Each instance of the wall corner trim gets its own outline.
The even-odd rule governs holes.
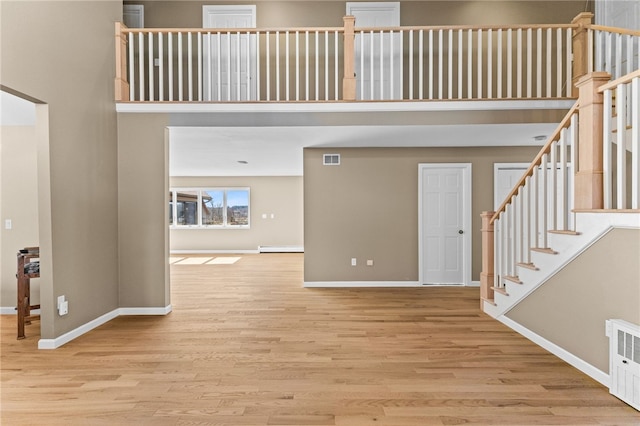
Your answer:
[[[40,339],[38,342],[38,349],[55,349],[106,323],[119,316],[134,315],[166,315],[172,311],[171,305],[164,307],[122,308],[118,308],[72,330],[54,339]]]
[[[545,349],[582,372],[600,383],[608,389],[610,386],[610,376],[587,362],[548,340],[509,318],[503,315],[496,318],[496,319],[533,342]]]

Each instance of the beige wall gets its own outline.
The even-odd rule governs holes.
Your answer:
[[[172,177],[169,184],[173,187],[250,187],[250,229],[174,229],[170,231],[170,250],[188,251],[193,250],[201,251],[213,250],[256,250],[261,246],[303,246],[303,180],[301,176],[281,177]],[[267,215],[266,219],[261,218],[263,214]]]
[[[118,114],[118,208],[119,228],[118,232],[119,254],[119,302],[121,307],[166,307],[170,302],[168,257],[169,253],[168,208],[168,160],[168,117],[163,114]]]
[[[445,25],[553,23],[569,23],[578,13],[592,8],[591,1],[586,2],[582,0],[572,1],[494,1],[490,0],[480,1],[401,1],[401,24],[409,26],[414,25]],[[167,1],[124,1],[128,4],[143,4],[145,8],[145,27],[184,27],[195,28],[202,27],[202,6],[221,4],[256,4],[257,27],[316,26],[342,26],[342,19],[346,12],[346,1],[303,1]]]
[[[0,227],[1,265],[0,307],[7,308],[12,308],[16,306],[16,254],[21,247],[39,245],[38,218],[38,200],[37,137],[36,126],[0,126],[0,180],[1,214],[2,222]],[[39,281],[35,278],[32,282],[32,303],[39,303],[40,298]],[[12,230],[5,229],[5,220],[12,220]]]
[[[55,338],[116,308],[118,304],[116,117],[113,98],[114,52],[113,22],[122,18],[122,1],[65,1],[48,2],[3,1],[1,15],[2,84],[46,102],[49,108],[49,155],[51,202],[51,236],[40,235],[40,239],[50,238],[51,248],[42,254],[50,259],[49,269],[41,272],[52,276],[51,300],[43,306],[42,338]],[[53,299],[64,294],[69,302],[69,314],[63,318],[53,314]]]
[[[305,281],[415,281],[419,280],[418,237],[418,163],[472,163],[472,280],[479,280],[481,261],[480,212],[493,209],[493,163],[498,162],[530,162],[539,149],[535,147],[488,147],[484,148],[412,148],[304,149],[304,172]],[[337,167],[322,166],[323,153],[341,153],[341,165]],[[350,260],[353,256],[361,260],[358,267],[350,267]],[[366,259],[374,259],[374,267],[363,266]]]
[[[578,257],[509,312],[506,316],[604,372],[609,373],[609,340],[605,335],[605,321],[609,319],[622,319],[635,324],[640,324],[640,268],[638,264],[640,257],[640,229],[614,229]],[[606,267],[603,267],[602,259],[606,259]]]

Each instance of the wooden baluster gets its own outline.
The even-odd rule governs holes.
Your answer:
[[[324,48],[325,52],[324,59],[325,68],[324,72],[325,80],[324,79],[325,93],[324,100],[329,101],[329,36],[328,31],[325,31],[324,34],[325,47]]]
[[[492,31],[490,28],[487,33],[487,98],[490,99],[493,97],[492,91],[493,91],[492,60],[493,60],[492,55],[493,50],[492,41]]]
[[[145,99],[145,92],[144,73],[145,69],[144,62],[144,36],[141,31],[138,35],[138,47],[139,49],[138,54],[139,76],[139,101],[143,101],[147,99]]]
[[[612,155],[612,139],[613,135],[612,130],[612,126],[614,118],[612,117],[613,105],[613,91],[610,88],[603,93],[603,150],[603,208],[608,209],[612,209],[612,172],[613,168]]]
[[[453,31],[450,29],[448,32],[448,77],[447,84],[448,94],[447,99],[453,99]]]
[[[295,36],[295,44],[296,66],[296,101],[300,101],[300,61],[299,38],[299,31],[296,31]]]
[[[533,68],[532,55],[533,51],[532,34],[532,28],[527,28],[527,43],[526,52],[527,56],[526,71],[527,93],[527,98],[532,98],[532,72]]]
[[[631,183],[632,187],[632,203],[631,208],[636,209],[640,209],[640,77],[637,77],[632,80],[631,85],[631,134],[632,162],[632,179]],[[638,45],[640,50],[640,40],[638,40]]]
[[[169,32],[168,35],[168,93],[168,99],[170,102],[174,100],[173,87],[173,66],[174,62],[173,53],[173,33]]]
[[[418,36],[419,36],[418,57],[419,61],[418,74],[419,82],[418,95],[418,99],[420,100],[424,99],[423,89],[424,81],[423,83],[424,77],[424,47],[423,49],[424,37],[423,30],[420,30]]]
[[[434,91],[434,59],[433,36],[433,30],[429,30],[428,45],[428,65],[429,69],[428,78],[428,99],[433,99]]]
[[[550,177],[549,188],[550,196],[548,197],[549,203],[549,210],[550,218],[549,229],[556,230],[558,222],[557,217],[557,199],[558,195],[557,180],[558,175],[557,166],[557,152],[558,146],[555,140],[551,145],[550,149],[549,162]]]
[[[310,69],[309,46],[309,31],[306,31],[305,34],[305,100],[308,101],[310,100]]]
[[[319,74],[319,35],[318,31],[315,31],[315,100],[318,101],[319,99],[319,79],[320,81]]]
[[[482,225],[481,229],[482,237],[482,269],[480,275],[481,300],[493,300],[494,296],[493,289],[491,288],[494,284],[495,277],[494,274],[494,255],[495,251],[494,236],[494,224],[490,221],[495,212],[491,211],[483,211],[481,215]]]
[[[483,99],[483,32],[481,28],[477,32],[477,67],[477,99]]]
[[[129,90],[129,100],[135,100],[135,66],[134,57],[135,39],[133,33],[128,33],[129,45],[129,81],[130,85]]]
[[[513,93],[512,88],[513,59],[512,44],[512,30],[510,27],[507,31],[507,57],[506,61],[507,65],[507,80],[506,84],[507,92],[506,94],[507,98],[511,98]]]
[[[285,31],[285,100],[288,101],[290,100],[290,50],[289,31]]]
[[[621,84],[617,86],[617,90],[615,104],[616,102],[617,140],[617,158],[616,162],[617,170],[617,177],[616,181],[617,185],[617,209],[627,209],[627,179],[626,154],[627,150],[626,145],[626,136],[627,132],[626,127],[627,105],[626,96],[626,84]]]
[[[522,29],[518,28],[516,31],[517,35],[516,42],[516,51],[517,55],[516,64],[516,96],[518,99],[522,98]]]
[[[497,76],[496,80],[497,90],[497,98],[500,99],[502,98],[503,83],[502,79],[503,75],[502,65],[503,49],[503,36],[502,29],[497,29],[497,57],[496,72]]]
[[[463,34],[464,34],[461,28],[458,32],[458,99],[463,99]]]
[[[561,230],[569,230],[567,217],[568,213],[568,179],[567,166],[568,168],[567,159],[567,140],[568,130],[564,128],[561,132],[559,150],[560,148],[560,166],[559,185],[558,185],[560,192],[558,197],[559,201],[559,215],[558,228]]]
[[[127,81],[127,38],[124,30],[128,28],[123,24],[117,21],[115,25],[116,73],[114,84],[115,89],[114,93],[116,102],[126,101],[130,101],[129,84]],[[133,69],[133,60],[128,64]]]
[[[158,59],[159,63],[158,76],[159,93],[158,100],[160,101],[164,101],[164,40],[163,42],[164,37],[162,31],[158,35]]]
[[[270,91],[271,93],[270,70],[271,64],[270,51],[270,33],[268,30],[266,33],[266,91],[266,100],[269,101],[271,100],[271,96]]]
[[[334,36],[334,91],[335,89],[334,97],[335,101],[339,99],[339,93],[338,88],[339,86],[338,82],[339,76],[339,66],[338,53],[339,49],[338,42],[338,31],[335,31]]]

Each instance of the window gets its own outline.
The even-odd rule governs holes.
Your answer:
[[[234,228],[249,228],[250,200],[250,192],[248,188],[214,188],[208,189],[174,188],[170,191],[169,210],[170,225],[175,227]]]

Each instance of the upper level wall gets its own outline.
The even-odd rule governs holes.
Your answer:
[[[469,0],[465,1],[401,1],[401,24],[405,26],[446,25],[478,25],[569,23],[579,12],[592,11],[593,7],[590,1],[494,1],[488,0],[484,1]],[[346,10],[346,1],[248,1],[256,4],[257,14],[257,24],[259,28],[272,27],[341,26]],[[227,1],[125,1],[124,4],[143,4],[145,9],[145,26],[152,28],[202,28],[202,5],[223,5],[232,3]]]

